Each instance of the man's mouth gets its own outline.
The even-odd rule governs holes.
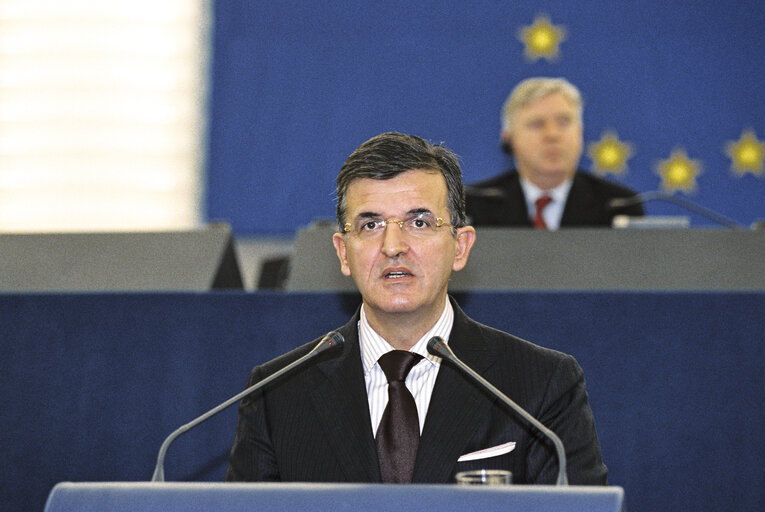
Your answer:
[[[404,271],[392,271],[384,274],[384,278],[387,279],[398,279],[412,276],[412,274]]]

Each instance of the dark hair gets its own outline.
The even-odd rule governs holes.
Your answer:
[[[347,159],[338,174],[336,182],[337,208],[336,212],[339,229],[342,233],[346,219],[346,194],[348,187],[353,180],[360,178],[368,178],[380,180],[391,179],[400,174],[415,169],[433,170],[440,173],[445,178],[448,195],[449,222],[460,228],[466,224],[465,200],[462,175],[457,156],[442,144],[431,145],[420,137],[394,132],[379,134],[360,145]]]

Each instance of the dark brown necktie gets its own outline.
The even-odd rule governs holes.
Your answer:
[[[400,350],[395,350],[382,355],[378,361],[389,383],[388,390],[389,401],[384,411],[377,432],[376,441],[382,481],[390,483],[411,483],[419,438],[419,421],[415,401],[405,384],[405,379],[410,370],[423,357],[417,354]]]
[[[547,226],[545,221],[542,215],[542,212],[547,205],[552,201],[552,198],[544,194],[535,201],[536,208],[533,225],[535,229],[541,229],[546,230]]]

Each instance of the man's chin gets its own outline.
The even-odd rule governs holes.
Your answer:
[[[389,304],[384,304],[382,309],[385,313],[392,314],[406,314],[415,312],[418,308],[409,301],[397,301]]]
[[[567,178],[573,174],[572,169],[568,164],[564,164],[558,161],[553,163],[548,163],[547,167],[541,171],[541,176],[546,178],[555,179],[560,179],[562,180]]]
[[[558,166],[554,167],[548,168],[537,173],[534,178],[530,180],[538,186],[542,188],[547,188],[558,185],[568,179],[572,178],[574,173],[568,169],[562,169]]]
[[[400,296],[389,297],[382,300],[376,301],[368,304],[373,308],[384,314],[407,314],[412,313],[418,310],[419,304],[410,297],[398,295]]]

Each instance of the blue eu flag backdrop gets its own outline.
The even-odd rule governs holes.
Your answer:
[[[765,76],[765,3],[752,0],[736,2],[619,2],[443,1],[216,2],[210,112],[207,199],[207,217],[229,221],[237,234],[289,233],[319,217],[333,217],[334,177],[348,154],[364,140],[384,131],[402,131],[445,143],[461,156],[465,181],[471,183],[506,170],[512,163],[499,147],[500,109],[509,91],[520,80],[533,76],[562,76],[581,88],[585,102],[583,167],[640,191],[668,191],[701,204],[746,225],[765,216],[765,103],[761,94]],[[648,214],[685,215],[675,204],[648,203]],[[710,220],[692,215],[693,226],[712,226]]]

